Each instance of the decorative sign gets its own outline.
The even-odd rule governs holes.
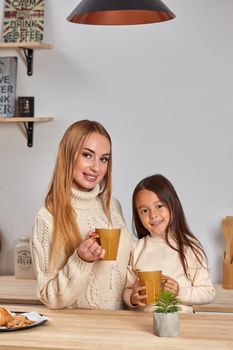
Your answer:
[[[43,38],[44,22],[44,0],[5,0],[4,20],[3,31],[3,38],[4,42],[41,42]]]
[[[18,116],[21,117],[34,117],[34,96],[29,96],[31,97],[26,96],[24,97],[18,97]]]
[[[15,112],[15,106],[16,88],[17,66],[17,57],[0,57],[0,117],[13,117]]]

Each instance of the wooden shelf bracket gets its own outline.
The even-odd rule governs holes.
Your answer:
[[[27,138],[27,145],[28,147],[32,147],[33,145],[33,135],[34,123],[32,122],[27,122],[29,123],[23,122],[26,132]]]
[[[30,48],[23,48],[24,54],[26,59],[27,65],[27,75],[32,76],[33,72],[33,58],[34,50]]]

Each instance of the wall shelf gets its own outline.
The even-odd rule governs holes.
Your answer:
[[[32,75],[33,71],[33,61],[34,49],[51,49],[53,45],[39,42],[26,42],[14,43],[16,42],[10,43],[2,43],[1,41],[0,45],[0,49],[22,49],[24,53],[26,59],[27,67],[27,73],[30,77]]]
[[[40,42],[15,42],[11,43],[7,42],[0,42],[0,48],[5,50],[10,49],[22,49],[25,55],[27,66],[27,74],[31,77],[33,70],[33,57],[34,49],[51,49],[53,45]],[[33,143],[33,135],[34,123],[41,122],[48,122],[54,119],[51,117],[39,117],[41,116],[33,117],[14,117],[10,118],[6,117],[2,118],[0,115],[0,123],[23,123],[24,127],[25,127],[27,139],[27,143],[28,147],[32,147]]]
[[[51,117],[42,117],[37,116],[39,117],[11,117],[13,118],[3,117],[5,118],[0,117],[0,123],[23,123],[26,131],[27,141],[28,148],[33,146],[33,135],[34,123],[44,122],[48,122],[53,120],[53,118]]]
[[[0,123],[9,123],[26,122],[45,122],[52,121],[53,119],[52,117],[48,117],[40,116],[42,117],[37,116],[39,117],[4,117],[0,117]]]

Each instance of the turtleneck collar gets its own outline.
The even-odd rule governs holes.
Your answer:
[[[165,235],[163,234],[157,234],[155,235],[151,236],[153,235],[148,236],[152,238],[151,239],[158,241],[165,241]]]
[[[165,241],[165,234],[157,234],[153,236],[151,234],[150,236],[151,238],[158,241]],[[169,230],[168,237],[169,242],[172,236],[172,234]]]
[[[87,209],[93,206],[93,203],[100,191],[100,186],[98,185],[97,184],[94,188],[89,191],[83,191],[72,187],[72,199],[75,204],[80,208],[85,209]]]

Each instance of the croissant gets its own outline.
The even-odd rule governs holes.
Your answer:
[[[17,315],[12,318],[14,319],[8,322],[7,323],[7,328],[10,328],[23,327],[27,326],[35,322],[30,320],[25,316],[21,315]]]
[[[6,326],[8,322],[9,322],[13,321],[13,317],[5,308],[1,307],[0,308],[0,326]]]
[[[0,327],[3,326],[8,327],[6,328],[10,328],[25,327],[35,322],[33,321],[28,319],[26,316],[22,315],[18,315],[12,316],[11,313],[8,312],[8,310],[2,307],[0,307]]]

